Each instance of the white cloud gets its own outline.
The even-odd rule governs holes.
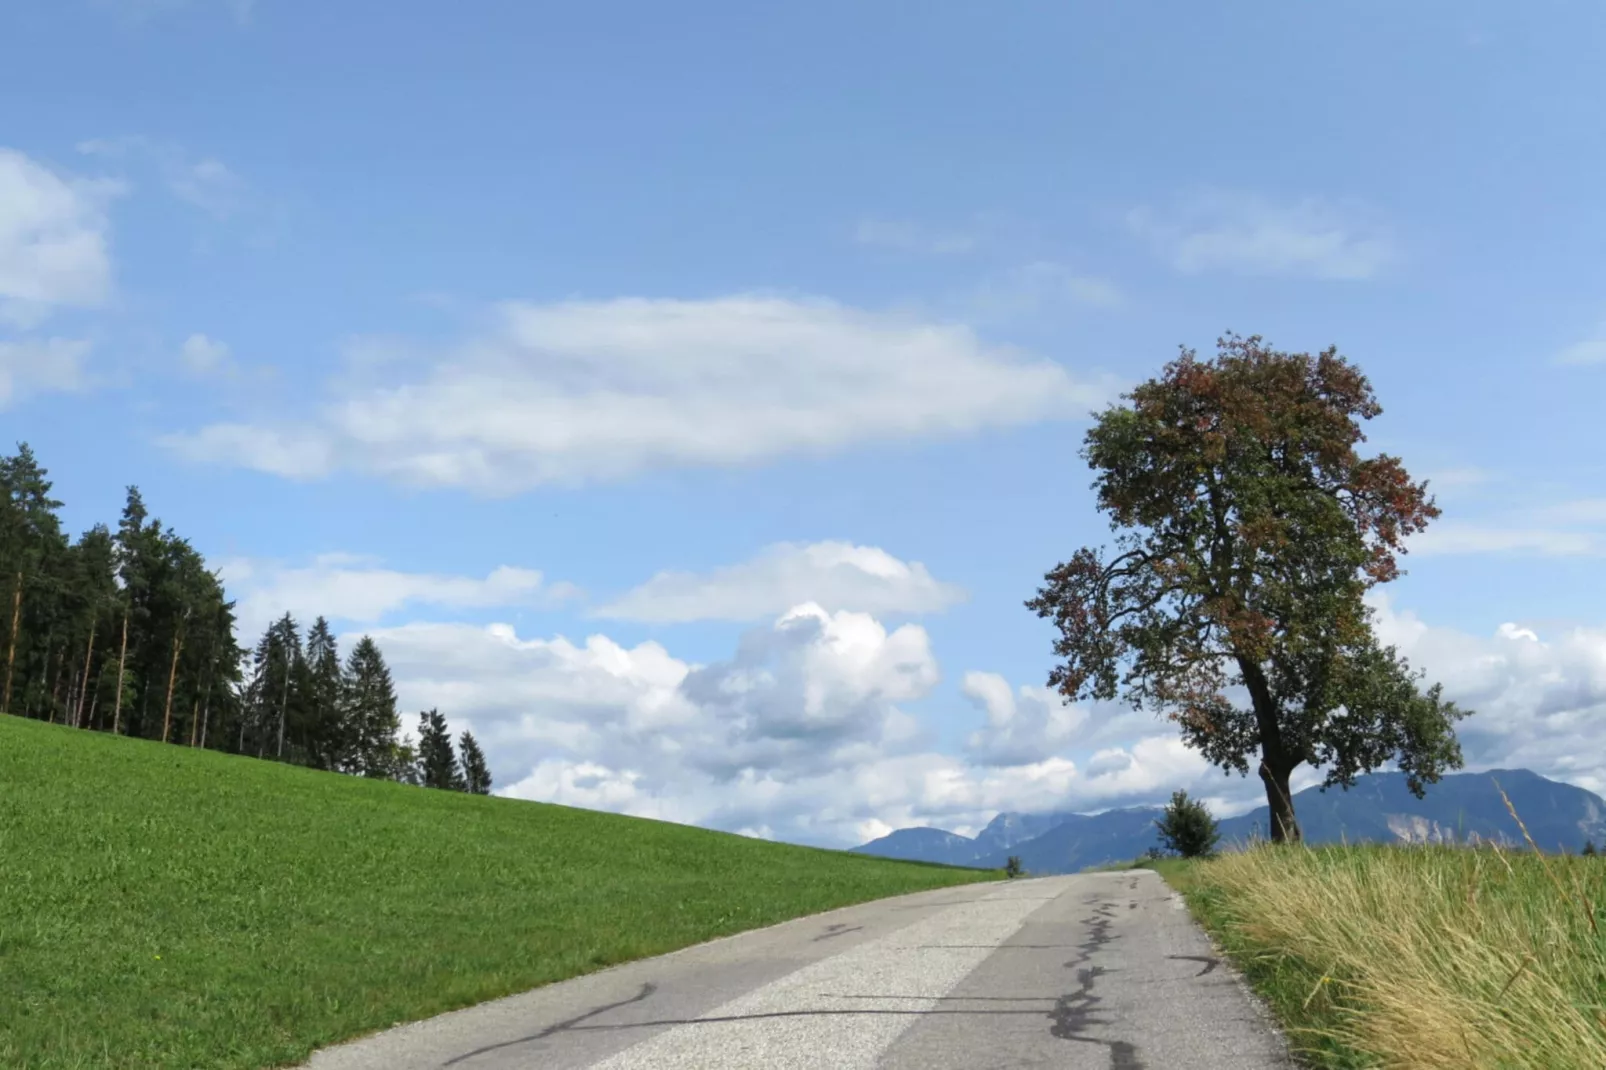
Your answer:
[[[544,305],[513,303],[500,306],[489,331],[426,359],[374,342],[360,347],[348,376],[333,384],[334,398],[310,424],[227,423],[165,438],[166,444],[195,459],[225,461],[297,478],[317,478],[337,469],[356,469],[411,486],[467,488],[490,495],[514,493],[544,484],[620,479],[660,467],[751,464],[789,455],[828,453],[866,442],[951,436],[1051,419],[1081,417],[1109,395],[1110,385],[1076,381],[1058,364],[981,342],[968,328],[858,310],[833,303],[747,295],[701,301],[626,299]]]
[[[203,158],[198,160],[181,162],[171,171],[168,178],[169,189],[176,197],[219,219],[229,218],[240,210],[248,194],[244,180],[224,164],[213,158]]]
[[[1216,192],[1197,196],[1167,215],[1139,207],[1128,214],[1128,225],[1182,273],[1194,274],[1218,269],[1246,274],[1303,276],[1327,279],[1365,279],[1375,275],[1397,257],[1394,243],[1386,231],[1354,206],[1342,206],[1314,197],[1282,205],[1251,195]]]
[[[1606,526],[1606,498],[1580,499],[1562,503],[1544,510],[1543,515],[1557,522],[1577,524]]]
[[[1506,623],[1485,639],[1456,629],[1428,625],[1411,612],[1395,609],[1385,595],[1374,598],[1379,635],[1427,673],[1427,683],[1442,682],[1446,695],[1475,712],[1458,726],[1469,768],[1522,767],[1599,792],[1606,791],[1606,748],[1602,747],[1602,730],[1606,723],[1606,629],[1579,627],[1543,639],[1533,628]]]
[[[963,600],[966,592],[955,585],[938,581],[919,562],[907,563],[878,548],[833,541],[804,545],[782,543],[767,548],[752,560],[704,573],[665,571],[596,611],[597,617],[656,622],[682,622],[702,620],[750,621],[773,616],[792,606],[811,601],[831,610],[855,610],[877,615],[934,613]]]
[[[198,375],[206,375],[228,368],[230,360],[230,349],[227,344],[200,333],[192,333],[180,347],[180,358],[186,368],[192,373]]]
[[[653,641],[629,648],[599,634],[577,644],[564,638],[522,639],[509,625],[413,624],[371,632],[386,654],[405,710],[437,707],[459,731],[466,726],[485,742],[503,794],[846,847],[872,837],[873,830],[920,824],[978,828],[1002,809],[1094,808],[1165,795],[1175,786],[1214,786],[1220,778],[1148,720],[1149,735],[1114,746],[1096,742],[1101,727],[1090,725],[1077,745],[1100,747],[1086,772],[1062,753],[1018,751],[1012,765],[984,764],[932,750],[932,737],[908,707],[931,693],[940,673],[925,630],[909,624],[890,631],[869,615],[803,605],[747,632],[730,658],[703,666],[684,662]]]
[[[249,186],[241,176],[216,158],[196,155],[176,144],[157,141],[140,136],[83,140],[75,147],[82,154],[113,160],[132,160],[153,166],[168,192],[179,200],[219,220],[236,216],[252,205],[252,194]]]
[[[1491,521],[1443,521],[1410,538],[1407,545],[1411,553],[1429,555],[1498,554],[1562,557],[1606,555],[1606,499],[1583,499],[1545,507],[1531,508],[1509,522]]]
[[[384,568],[371,559],[342,554],[324,554],[304,566],[241,558],[224,561],[219,568],[230,595],[237,600],[237,615],[243,634],[254,635],[287,611],[305,626],[320,614],[332,620],[371,623],[403,608],[427,605],[445,609],[470,609],[547,606],[575,595],[577,590],[567,583],[547,584],[541,572],[508,566],[498,567],[483,578],[397,571]]]
[[[1543,556],[1577,556],[1597,554],[1606,549],[1601,539],[1593,533],[1550,529],[1490,527],[1461,523],[1428,530],[1411,537],[1408,544],[1411,553],[1426,555],[1444,555],[1485,553],[1536,554]]]
[[[1433,490],[1462,488],[1481,485],[1490,482],[1496,478],[1492,471],[1474,466],[1464,466],[1436,470],[1428,473],[1425,478]]]
[[[1125,304],[1125,296],[1114,284],[1092,275],[1077,272],[1063,264],[1044,260],[1018,266],[989,279],[976,289],[968,302],[980,314],[987,317],[1006,317],[1028,315],[1069,305],[1110,308]]]
[[[1606,324],[1603,324],[1594,334],[1566,347],[1556,355],[1554,362],[1565,365],[1592,365],[1606,363]]]
[[[911,222],[867,219],[860,222],[854,231],[854,239],[858,244],[921,254],[941,255],[971,252],[981,243],[976,229],[942,229]]]
[[[1049,689],[1024,685],[1013,693],[1006,678],[994,673],[971,671],[964,676],[960,691],[987,716],[984,726],[968,738],[967,747],[981,762],[992,765],[1024,764],[1058,752],[1072,743],[1089,718],[1087,710],[1064,701],[1062,697]]]
[[[91,347],[88,341],[58,338],[0,341],[0,410],[33,393],[49,391],[70,391],[80,389],[88,382],[82,361]]]
[[[121,191],[120,185],[102,180],[84,180],[60,174],[16,151],[0,147],[0,321],[23,327],[34,326],[58,306],[94,306],[104,301],[111,291],[111,263],[108,249],[106,203]]]

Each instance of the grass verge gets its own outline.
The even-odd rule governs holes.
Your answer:
[[[1598,930],[1606,923],[1606,859],[1553,856],[1483,847],[1359,845],[1309,848],[1261,846],[1207,861],[1156,865],[1280,1020],[1304,1060],[1321,1068],[1381,1067],[1402,1070],[1599,1070],[1606,1065],[1606,942]]]
[[[999,873],[892,861],[755,840],[683,826],[507,799],[426,790],[0,717],[0,1066],[23,1068],[250,1068],[297,1063],[319,1046],[630,960],[798,916],[891,895],[997,877]]]

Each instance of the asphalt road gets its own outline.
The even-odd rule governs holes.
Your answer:
[[[1148,870],[972,885],[888,899],[793,921],[608,970],[392,1030],[315,1054],[308,1070],[670,1070],[980,1070],[984,1068],[1049,1067],[1100,1070],[1260,1070],[1291,1067],[1283,1040],[1159,877]]]

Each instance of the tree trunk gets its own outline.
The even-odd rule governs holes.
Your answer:
[[[211,690],[209,685],[201,709],[200,720],[199,747],[205,750]]]
[[[12,689],[13,671],[17,634],[20,622],[20,610],[22,591],[23,573],[19,570],[16,576],[14,589],[13,610],[9,635],[6,677],[4,689],[3,701],[0,701],[0,713],[9,713]]]
[[[87,716],[87,726],[93,728],[96,713],[98,706],[98,701],[99,687],[97,686],[95,692],[92,696]]]
[[[192,748],[196,746],[199,721],[200,699],[201,698],[197,697],[192,707],[192,713],[189,742],[188,745]]]
[[[33,700],[38,692],[43,692],[45,701],[48,702],[50,681],[49,663],[53,652],[53,634],[54,630],[53,626],[47,630],[46,640],[37,688],[31,685],[35,682],[31,680],[25,684],[25,704],[24,715],[30,718],[34,716]]]
[[[172,700],[176,678],[176,671],[182,644],[182,630],[175,630],[174,643],[165,700],[162,742],[168,742],[171,724],[171,712]]]
[[[70,638],[64,644],[58,662],[57,670],[48,695],[49,703],[49,717],[50,723],[54,723],[54,714],[58,705],[61,705],[61,690],[62,678],[66,668],[70,643]],[[67,711],[64,706],[63,711],[65,724]]]
[[[282,691],[277,750],[277,757],[282,760],[283,754],[286,723],[288,694],[291,672],[291,666],[288,649],[286,653],[286,661]]]
[[[1283,763],[1275,767],[1262,760],[1259,771],[1265,785],[1270,816],[1270,832],[1273,843],[1302,843],[1302,833],[1296,817],[1289,787],[1290,772]]]
[[[209,658],[208,671],[204,688],[200,719],[199,745],[203,750],[206,745],[206,732],[210,700],[215,680],[215,672],[217,657],[217,640],[214,634],[211,657]]]
[[[86,655],[77,706],[74,712],[74,723],[76,727],[84,728],[84,711],[85,699],[88,692],[91,663],[93,655],[98,620],[92,620],[91,629],[86,650]]]
[[[123,696],[128,630],[128,611],[125,609],[122,627],[122,635],[119,658],[114,711],[114,719],[112,730],[115,735],[120,733],[120,713]]]

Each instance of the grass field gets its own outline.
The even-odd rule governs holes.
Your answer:
[[[879,897],[1000,876],[770,843],[676,825],[504,799],[425,790],[0,717],[0,1067],[251,1068],[298,1063],[315,1047],[618,963],[785,919]]]
[[[1166,862],[1157,867],[1288,1028],[1291,1039],[1313,1066],[1332,1068],[1598,1070],[1606,1066],[1606,938],[1606,858],[1561,857],[1478,848],[1366,846],[1316,848],[1263,846],[1204,862]]]

